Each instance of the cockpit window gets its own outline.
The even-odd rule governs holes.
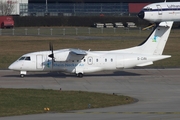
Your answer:
[[[20,58],[19,59],[19,60],[23,60],[30,61],[31,59],[28,55],[27,57],[25,56]]]
[[[31,60],[30,57],[27,57],[24,59],[30,61]]]
[[[24,60],[25,58],[26,57],[23,57],[19,58],[19,60]]]
[[[149,7],[142,9],[145,11],[152,11],[153,9]]]

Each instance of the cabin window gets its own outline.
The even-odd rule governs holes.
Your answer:
[[[96,62],[98,62],[98,59],[96,59]]]
[[[147,7],[149,8],[145,8],[142,10],[147,11],[152,11],[154,9]]]
[[[105,59],[105,62],[107,62],[107,59]]]
[[[84,59],[84,62],[86,62],[86,59]]]
[[[111,57],[111,62],[113,62],[113,59]]]

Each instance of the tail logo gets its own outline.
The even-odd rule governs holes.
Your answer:
[[[158,36],[154,36],[154,39],[153,37],[152,42],[157,42],[157,40]]]

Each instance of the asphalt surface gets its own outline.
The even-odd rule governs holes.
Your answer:
[[[47,120],[51,119],[56,120],[56,119],[69,120],[107,120],[144,120],[180,120],[180,69],[127,69],[127,70],[112,72],[102,72],[85,75],[83,78],[78,78],[73,75],[69,74],[57,73],[35,73],[31,72],[24,78],[20,78],[18,72],[11,71],[7,70],[0,70],[0,88],[24,88],[45,89],[49,89],[60,90],[58,89],[67,90],[75,90],[99,92],[106,93],[122,95],[127,95],[135,98],[139,101],[132,104],[112,107],[104,108],[92,109],[73,111],[69,111],[66,113],[54,113],[50,112],[43,114],[30,115],[18,116],[4,117],[0,117],[0,120]]]

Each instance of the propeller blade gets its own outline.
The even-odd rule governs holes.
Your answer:
[[[54,59],[54,57],[53,46],[51,42],[49,44],[49,48],[51,52],[50,56],[49,54],[48,57],[49,57],[53,59]]]
[[[53,69],[54,61],[54,55],[53,46],[51,42],[49,44],[49,48],[51,52],[50,56],[49,54],[48,57],[52,58],[52,67]]]

